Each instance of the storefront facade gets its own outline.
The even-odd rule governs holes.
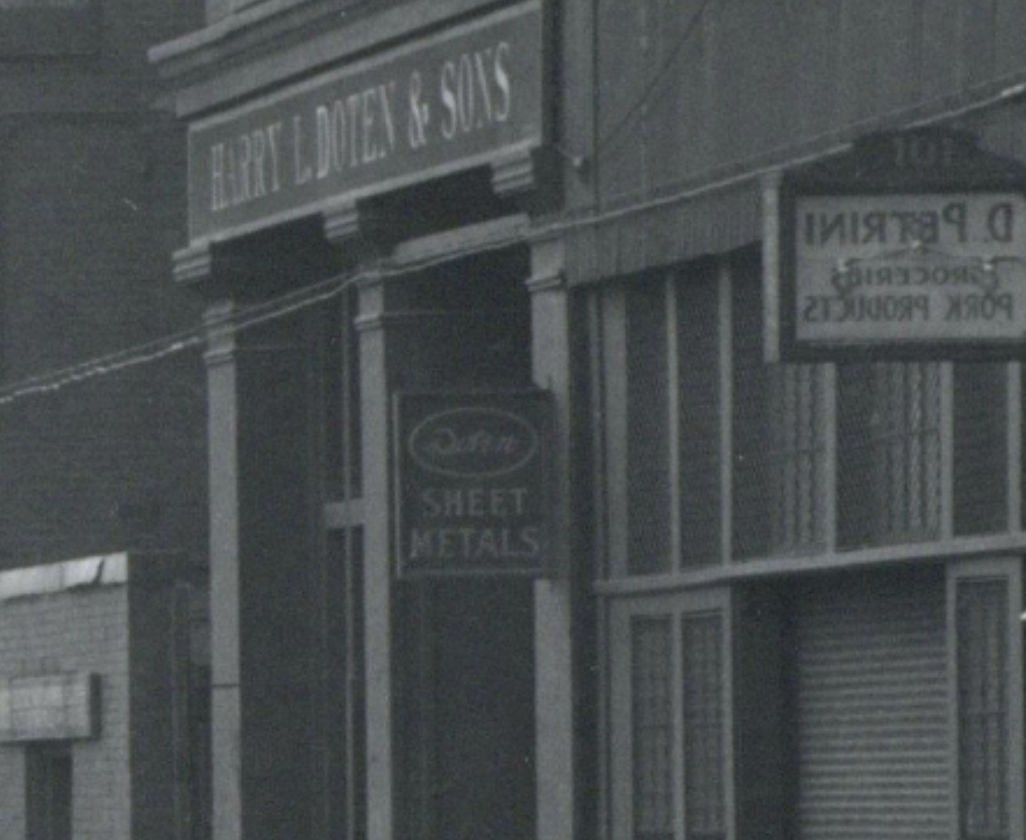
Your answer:
[[[207,295],[213,551],[215,837],[520,837],[672,840],[749,838],[1023,838],[1023,381],[1019,361],[885,356],[780,363],[773,349],[772,276],[778,270],[778,186],[796,171],[845,155],[865,135],[923,125],[957,126],[990,151],[1017,159],[1022,126],[1019,51],[1026,20],[1012,4],[893,10],[890,4],[707,4],[483,2],[340,4],[267,1],[208,6],[208,27],[151,54],[174,85],[178,116],[190,129],[190,241],[177,256],[178,276]],[[552,403],[551,431],[543,441],[552,485],[544,564],[530,575],[411,574],[413,554],[467,552],[484,517],[519,509],[518,495],[423,495],[420,515],[456,518],[451,536],[405,538],[397,395],[543,392]]]
[[[531,217],[560,206],[559,167],[552,165],[556,107],[554,8],[535,1],[500,4],[463,0],[453,3],[361,4],[244,4],[189,38],[161,47],[153,56],[175,83],[177,108],[190,133],[190,244],[177,255],[178,277],[207,295],[213,547],[213,693],[215,837],[516,837],[567,832],[573,818],[570,591],[553,516],[564,495],[541,510],[523,486],[493,486],[492,474],[456,489],[446,469],[420,505],[424,521],[403,558],[398,558],[397,394],[529,394],[545,403],[545,429],[531,432],[547,492],[566,470],[557,435],[566,438],[566,295],[556,252],[530,239]],[[443,568],[457,554],[466,562],[456,575]],[[476,568],[468,559],[490,559],[506,568]],[[487,417],[510,416],[491,406]]]

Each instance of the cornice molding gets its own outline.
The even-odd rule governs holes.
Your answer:
[[[363,56],[397,42],[504,3],[500,0],[411,0],[381,8],[376,3],[355,4],[350,12],[327,0],[270,0],[171,42],[152,48],[149,54],[150,61],[158,66],[161,76],[175,87],[176,111],[180,117],[189,117],[221,108],[278,85]]]

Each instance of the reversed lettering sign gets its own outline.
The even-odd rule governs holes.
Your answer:
[[[1026,166],[979,150],[972,136],[945,130],[921,129],[903,133],[873,135],[856,144],[851,154],[787,175],[780,192],[779,228],[774,229],[774,202],[767,202],[767,240],[779,238],[779,261],[767,263],[767,349],[770,357],[799,361],[840,360],[876,355],[882,358],[1015,358],[1026,343]]]
[[[47,740],[94,739],[99,733],[99,679],[97,675],[82,673],[61,673],[13,677],[0,681],[0,743]]]
[[[800,342],[906,342],[995,339],[1020,340],[1026,332],[1026,198],[1016,193],[894,195],[890,196],[800,197],[797,202],[795,337]]]
[[[526,153],[541,146],[543,138],[543,24],[540,4],[533,0],[452,29],[430,40],[400,47],[247,106],[192,125],[189,140],[190,234],[193,242],[309,214],[325,204],[355,199],[491,162],[500,154]]]
[[[533,392],[406,394],[397,396],[397,512],[400,573],[404,576],[433,575],[535,575],[544,572],[550,560],[549,448],[550,395]]]

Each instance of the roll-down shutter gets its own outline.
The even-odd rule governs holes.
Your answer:
[[[816,583],[798,596],[795,613],[797,752],[799,772],[797,826],[802,840],[900,840],[906,838],[947,840],[950,829],[951,790],[946,671],[944,578],[937,573],[895,575],[882,573]]]

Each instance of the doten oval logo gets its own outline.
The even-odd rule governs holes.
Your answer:
[[[409,453],[416,463],[429,472],[456,478],[494,478],[512,473],[529,463],[539,448],[539,434],[528,421],[517,415],[497,408],[469,406],[439,412],[424,419],[412,431],[408,440]]]

